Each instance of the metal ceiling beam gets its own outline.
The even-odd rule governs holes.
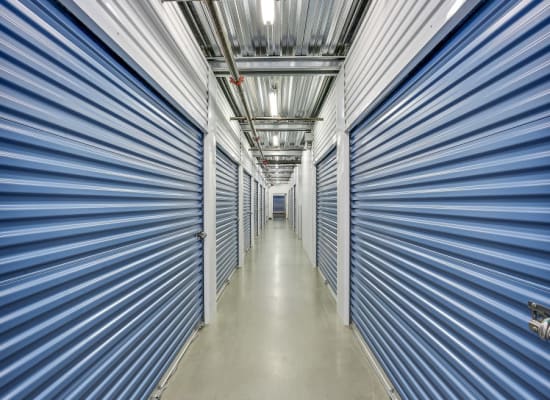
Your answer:
[[[267,168],[271,171],[283,170],[290,169],[290,170],[294,168],[294,165],[292,164],[283,165],[277,164],[270,164],[272,165],[267,165],[266,168]],[[270,160],[273,161],[275,160]],[[289,160],[284,160],[287,161]],[[292,159],[291,161],[293,161]]]
[[[323,121],[323,118],[315,117],[262,117],[259,116],[255,117],[251,117],[252,121],[293,121],[310,122],[314,122]],[[236,117],[230,117],[230,120],[243,121],[247,121],[248,117],[246,116],[238,116]]]
[[[297,165],[301,164],[301,160],[291,160],[293,161],[287,160],[277,160],[279,161],[271,160],[263,160],[263,164],[264,163],[269,166],[276,165]]]
[[[261,132],[271,131],[278,132],[284,131],[287,132],[308,132],[313,130],[313,124],[296,124],[280,123],[277,121],[265,121],[255,125],[256,131]],[[241,124],[241,131],[251,131],[251,128],[245,124]]]
[[[304,129],[288,128],[284,128],[276,127],[277,126],[270,128],[262,128],[260,129],[256,128],[257,133],[258,132],[293,132],[297,133],[302,132],[309,132],[313,130],[313,128]],[[249,128],[241,128],[243,132],[244,131],[250,132],[252,130]]]
[[[263,149],[263,154],[265,157],[274,156],[286,156],[301,157],[302,155],[302,150],[269,150]],[[253,157],[254,156],[259,156],[259,151],[255,149],[256,150],[252,150]]]
[[[283,75],[288,76],[306,75],[337,76],[346,57],[338,56],[269,56],[267,57],[245,57],[236,59],[237,67],[242,75],[261,76],[279,76]],[[207,59],[213,71],[216,76],[230,76],[231,72],[228,68],[223,58],[217,57]]]
[[[234,55],[229,40],[228,35],[224,26],[222,18],[214,0],[205,0],[206,7],[208,10],[223,52],[224,58],[231,73],[231,76],[236,84],[237,91],[246,115],[242,120],[246,120],[251,128],[254,138],[258,137],[252,117],[252,113],[243,89],[241,77],[239,70],[236,64]],[[245,135],[250,145],[253,146],[254,141],[248,132],[244,132]],[[257,143],[257,147],[259,148],[260,158],[263,159],[262,149],[260,143]]]
[[[273,151],[300,151],[300,152],[304,151],[303,147],[299,146],[278,147],[271,147],[265,146],[261,149],[264,151],[268,150]],[[252,148],[249,150],[253,151],[258,150],[257,148]]]

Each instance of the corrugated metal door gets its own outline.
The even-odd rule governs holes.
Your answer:
[[[238,165],[232,160],[218,147],[216,151],[216,282],[218,293],[227,282],[231,274],[238,265]]]
[[[280,217],[286,218],[286,200],[285,195],[273,195],[273,218]]]
[[[53,1],[3,1],[1,6],[0,111],[0,237],[0,399],[146,399],[184,343],[201,322],[203,310],[202,243],[195,235],[202,230],[202,134],[113,56]]]
[[[243,206],[243,210],[244,226],[243,224],[244,232],[244,237],[245,251],[249,250],[251,246],[251,217],[252,219],[251,204],[252,199],[251,196],[251,182],[252,178],[246,171],[243,175],[244,177],[243,188],[244,186]]]
[[[336,180],[337,176],[336,155],[336,149],[332,149],[316,166],[316,208],[317,212],[316,223],[316,254],[317,264],[330,286],[335,294],[337,291],[337,191]]]
[[[351,255],[351,317],[404,399],[539,399],[548,398],[550,391],[550,346],[528,330],[528,300],[550,307],[550,134],[549,57],[550,15],[548,2],[487,1],[412,77],[351,134]]]

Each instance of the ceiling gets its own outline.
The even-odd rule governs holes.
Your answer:
[[[306,119],[317,117],[334,78],[343,62],[360,21],[366,10],[370,0],[275,0],[275,21],[270,25],[263,24],[261,0],[221,0],[217,3],[240,73],[246,78],[242,86],[254,117],[270,117],[269,91],[277,92],[278,116],[305,119],[294,121],[259,121],[255,123],[260,145],[265,154],[267,174],[271,183],[289,181],[293,166],[301,160],[301,151],[311,143],[313,122]],[[229,83],[229,72],[213,28],[213,24],[206,5],[200,1],[180,1],[180,6],[215,74],[236,116],[244,116],[235,85]],[[250,131],[250,126],[243,120],[241,124],[242,131]]]

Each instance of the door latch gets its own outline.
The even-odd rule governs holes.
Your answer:
[[[529,300],[528,306],[531,311],[531,319],[528,324],[531,331],[537,334],[541,340],[550,340],[550,308],[548,308],[530,301]]]
[[[206,232],[202,231],[201,231],[197,233],[196,236],[199,240],[204,240],[207,236]]]

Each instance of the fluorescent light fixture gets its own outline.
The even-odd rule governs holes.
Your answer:
[[[261,2],[261,6],[263,22],[266,25],[272,25],[274,21],[275,15],[275,0],[262,0]]]
[[[278,116],[278,108],[276,92],[275,91],[271,91],[269,94],[269,100],[270,106],[271,116]]]
[[[447,20],[451,18],[460,8],[463,4],[464,4],[465,0],[455,0],[455,1],[449,10],[447,14]]]
[[[274,147],[278,147],[280,144],[279,136],[278,135],[274,135],[273,138],[273,145]]]

